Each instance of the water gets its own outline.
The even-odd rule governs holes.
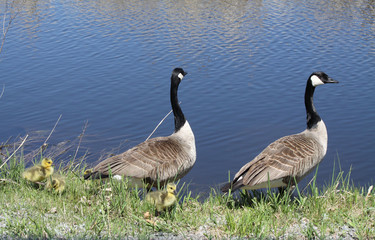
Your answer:
[[[5,84],[5,92],[0,100],[1,126],[0,136],[3,142],[9,137],[37,132],[43,134],[43,139],[29,143],[30,149],[41,145],[61,114],[61,119],[49,140],[51,146],[66,140],[76,141],[88,121],[80,147],[79,156],[88,151],[87,164],[93,164],[104,154],[110,152],[119,153],[144,140],[170,109],[169,96],[169,82],[172,69],[179,66],[189,73],[180,86],[179,93],[182,108],[195,133],[198,157],[195,166],[183,180],[190,183],[192,189],[205,189],[216,186],[228,180],[228,170],[233,175],[244,164],[254,157],[271,142],[282,136],[302,131],[306,128],[303,98],[306,81],[312,71],[322,70],[341,83],[337,85],[328,85],[317,88],[315,95],[315,106],[328,127],[329,143],[327,155],[319,168],[319,184],[329,183],[335,163],[347,173],[351,167],[354,184],[366,185],[374,183],[374,145],[375,66],[375,8],[372,1],[236,1],[165,1],[161,0],[133,1],[106,0],[102,1],[30,1],[14,3],[19,13],[11,24],[0,59],[1,84]],[[173,130],[173,118],[168,117],[153,136],[169,135]],[[59,160],[67,163],[72,157]],[[5,11],[4,0],[0,8]],[[73,156],[77,143],[71,151]]]

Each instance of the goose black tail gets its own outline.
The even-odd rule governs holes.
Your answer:
[[[102,179],[110,177],[106,174],[104,174],[97,172],[91,172],[84,174],[84,180],[93,179]]]
[[[233,183],[232,182],[228,182],[230,183],[227,183],[220,188],[221,191],[224,192],[228,192],[232,187]]]

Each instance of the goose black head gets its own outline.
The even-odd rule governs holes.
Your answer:
[[[314,88],[315,87],[319,85],[325,84],[328,83],[339,83],[339,82],[329,77],[326,73],[319,71],[320,72],[315,72],[311,74],[309,80],[310,78],[311,84]]]
[[[182,68],[175,68],[172,73],[172,79],[177,79],[178,81],[178,83],[180,83],[184,76],[187,75],[187,71],[186,73]]]

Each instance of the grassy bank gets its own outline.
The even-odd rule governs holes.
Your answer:
[[[145,193],[138,189],[127,189],[127,183],[114,180],[103,183],[82,180],[83,167],[67,167],[61,174],[65,175],[67,184],[66,191],[61,195],[45,190],[43,186],[32,185],[19,177],[24,169],[23,157],[17,156],[12,158],[0,170],[0,238],[116,238],[121,237],[146,239],[158,237],[171,239],[234,238],[319,238],[375,238],[375,197],[368,187],[359,188],[352,185],[349,176],[342,173],[336,175],[329,186],[318,188],[311,183],[306,191],[295,190],[292,197],[286,195],[280,196],[277,191],[266,194],[258,192],[242,192],[235,195],[223,195],[216,189],[212,189],[207,198],[192,197],[189,187],[180,182],[178,186],[179,196],[179,203],[170,211],[155,217],[153,207],[143,201]],[[152,216],[144,216],[148,211]]]

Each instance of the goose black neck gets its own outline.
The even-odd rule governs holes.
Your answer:
[[[306,115],[307,123],[307,129],[310,129],[314,127],[321,119],[315,108],[314,104],[313,103],[313,98],[315,87],[311,84],[311,80],[310,79],[307,83],[305,93],[305,105],[306,111],[307,117]]]
[[[178,132],[184,124],[185,124],[186,120],[179,104],[178,99],[177,93],[180,80],[178,79],[173,79],[174,77],[172,76],[171,80],[170,99],[173,112],[174,116],[175,128],[175,132]],[[178,78],[176,75],[175,78]]]

